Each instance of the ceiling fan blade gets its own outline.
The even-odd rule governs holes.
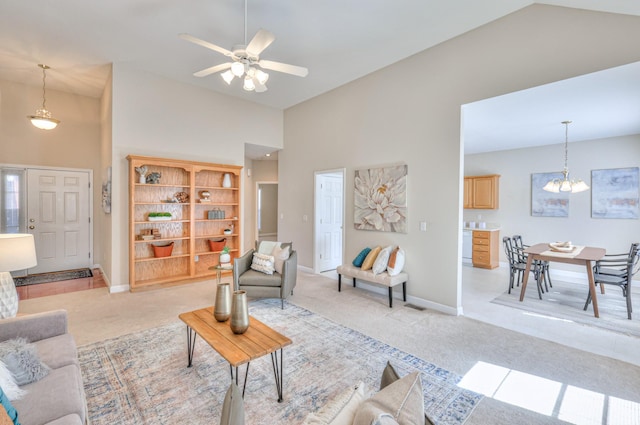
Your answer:
[[[204,77],[220,71],[228,69],[232,66],[232,62],[227,62],[229,63],[225,63],[210,67],[194,73],[193,75],[197,77]]]
[[[261,60],[257,63],[260,67],[271,70],[285,73],[302,77],[306,77],[308,74],[308,68],[303,67],[265,60]]]
[[[178,36],[185,40],[209,49],[220,53],[227,56],[232,56],[232,52],[219,46],[192,36],[190,34],[182,33]]]
[[[257,56],[271,44],[275,40],[275,36],[270,32],[264,29],[260,29],[246,47],[246,51]]]

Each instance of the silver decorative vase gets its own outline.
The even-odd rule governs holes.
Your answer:
[[[231,318],[230,327],[234,334],[243,334],[249,327],[249,318],[246,291],[240,290],[234,292],[232,296]]]
[[[215,305],[214,308],[214,316],[217,321],[223,322],[229,319],[231,315],[231,292],[229,283],[218,283],[217,285]]]

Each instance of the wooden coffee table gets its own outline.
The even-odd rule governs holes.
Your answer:
[[[187,325],[188,341],[188,367],[192,366],[196,335],[200,336],[204,340],[229,363],[232,382],[235,368],[235,381],[238,385],[238,366],[247,363],[243,387],[243,398],[245,391],[250,362],[267,354],[271,354],[272,363],[278,396],[278,402],[283,402],[283,347],[292,344],[291,340],[253,317],[250,317],[250,326],[244,334],[234,334],[231,330],[229,320],[222,322],[218,322],[213,315],[213,306],[178,315],[180,319]],[[278,360],[278,350],[281,354]]]

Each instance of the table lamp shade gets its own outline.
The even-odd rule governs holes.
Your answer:
[[[37,265],[37,259],[36,255],[33,235],[29,234],[0,234],[0,319],[13,317],[17,314],[18,308],[18,295],[10,272],[13,271],[26,269]]]
[[[26,269],[37,265],[37,260],[33,235],[29,234],[0,234],[0,272],[6,272]]]

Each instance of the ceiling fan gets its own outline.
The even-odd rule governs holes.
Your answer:
[[[194,73],[195,77],[204,77],[218,72],[225,71],[220,75],[229,86],[235,77],[244,79],[243,89],[249,91],[263,92],[267,90],[266,83],[270,75],[261,69],[271,70],[306,78],[308,74],[308,68],[268,60],[260,59],[260,55],[275,39],[274,34],[262,28],[258,31],[247,45],[247,0],[245,0],[244,17],[244,45],[234,45],[231,51],[186,33],[179,34],[180,38],[230,57],[231,61],[210,67]]]

